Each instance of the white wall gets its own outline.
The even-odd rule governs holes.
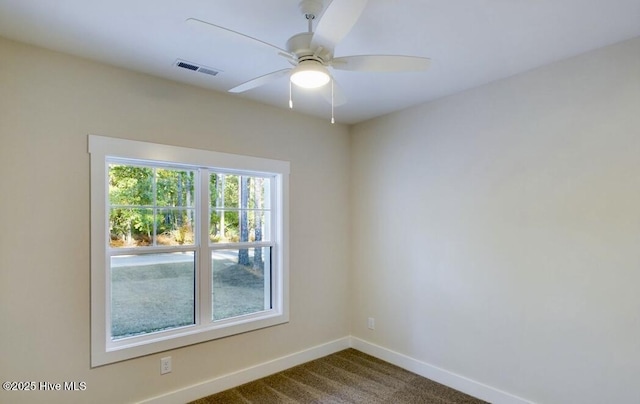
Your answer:
[[[354,336],[506,392],[539,403],[640,403],[640,196],[640,37],[454,96],[357,125],[352,130],[352,314],[352,332]],[[376,331],[367,330],[366,318],[376,317]]]
[[[51,382],[86,381],[88,390],[80,393],[46,392],[0,392],[0,402],[23,403],[123,403],[149,398],[349,335],[347,303],[347,267],[349,243],[347,229],[349,128],[233,97],[130,72],[13,42],[0,38],[0,380]],[[89,155],[87,151],[87,133],[291,161],[291,227],[291,320],[288,324],[172,351],[173,373],[161,377],[158,370],[161,353],[90,370],[89,289]]]

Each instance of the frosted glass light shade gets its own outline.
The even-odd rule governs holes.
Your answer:
[[[314,61],[303,61],[292,70],[290,80],[298,86],[305,88],[317,88],[327,84],[330,80],[330,76],[327,69],[319,63]]]

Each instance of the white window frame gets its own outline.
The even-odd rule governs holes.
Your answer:
[[[289,322],[288,211],[290,162],[151,143],[89,135],[88,142],[91,165],[91,366],[94,367],[216,339]],[[110,285],[108,243],[108,160],[112,158],[160,163],[217,171],[251,173],[272,178],[272,234],[273,238],[271,276],[271,309],[247,315],[212,322],[210,301],[211,291],[210,251],[226,247],[211,242],[202,234],[208,234],[208,229],[196,228],[200,235],[196,240],[196,256],[199,261],[196,265],[196,325],[189,326],[112,341],[110,336],[109,299],[108,289]],[[200,203],[198,212],[201,218],[209,216],[209,203]],[[200,177],[200,189],[208,190],[208,174]]]

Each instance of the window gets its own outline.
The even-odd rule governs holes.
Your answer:
[[[288,321],[287,206],[289,163],[280,161],[95,136],[89,136],[89,151],[91,156],[91,299],[92,367],[283,323]]]

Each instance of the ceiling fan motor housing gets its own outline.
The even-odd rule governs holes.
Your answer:
[[[303,56],[309,55],[313,55],[313,52],[311,48],[311,41],[313,33],[308,32],[305,32],[294,35],[286,42],[287,50],[294,54],[299,58]]]
[[[293,36],[288,40],[286,45],[289,52],[295,54],[299,61],[313,59],[325,65],[331,58],[332,56],[329,49],[312,49],[311,44],[313,33],[309,32],[303,32]]]

